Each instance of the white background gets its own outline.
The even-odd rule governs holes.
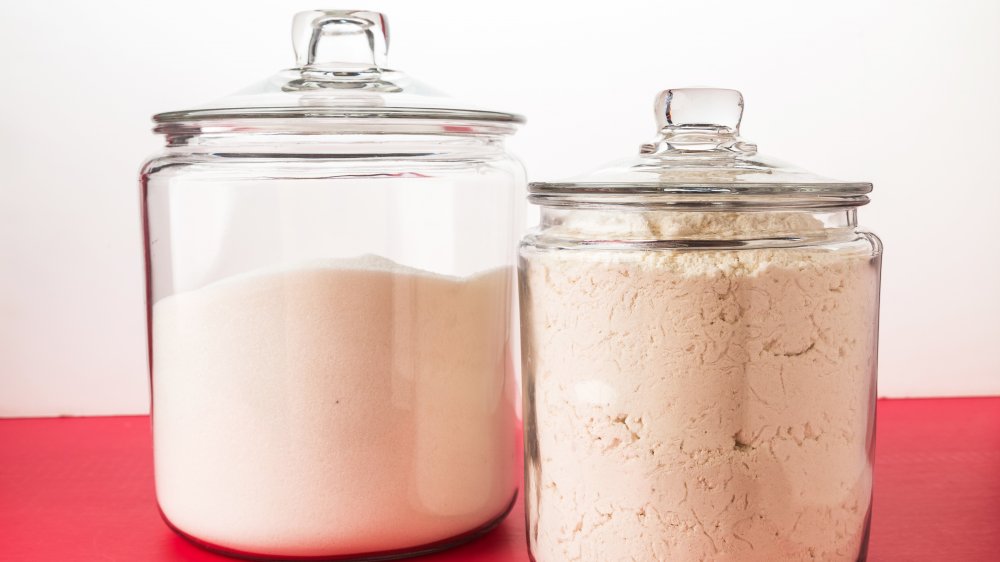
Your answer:
[[[59,0],[8,4],[0,17],[0,398],[0,416],[135,413],[148,411],[137,176],[140,163],[161,144],[149,130],[152,113],[191,106],[225,95],[293,63],[288,27],[294,11],[318,7],[361,7],[386,11],[393,26],[389,63],[463,99],[528,115],[529,123],[510,145],[525,160],[531,179],[554,179],[630,154],[654,134],[651,100],[661,88],[700,85],[739,88],[747,98],[743,134],[767,152],[825,175],[875,182],[874,202],[859,215],[885,242],[879,394],[891,396],[1000,394],[1000,175],[995,164],[1000,154],[1000,2],[989,0],[786,2],[617,1],[612,3],[371,1],[366,5],[337,6],[298,1],[225,0],[156,2]]]

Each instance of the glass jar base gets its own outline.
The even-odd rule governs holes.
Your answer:
[[[510,512],[516,502],[518,492],[515,491],[510,501],[501,513],[483,525],[472,530],[446,539],[408,548],[368,553],[306,556],[291,556],[241,551],[213,544],[193,536],[176,527],[160,509],[160,514],[167,526],[184,539],[200,548],[226,556],[248,560],[271,561],[275,560],[357,562],[375,562],[408,558],[436,553],[465,544],[485,535],[496,528]]]

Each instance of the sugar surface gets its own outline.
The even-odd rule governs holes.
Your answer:
[[[495,270],[468,278],[445,277],[407,268],[375,255],[351,260],[316,262],[240,275],[158,301],[153,308],[153,390],[155,464],[158,501],[167,518],[183,531],[218,546],[260,554],[304,556],[353,554],[407,548],[453,537],[485,524],[502,513],[514,494],[513,388],[507,347],[509,270]]]

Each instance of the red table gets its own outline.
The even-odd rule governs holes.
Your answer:
[[[173,533],[161,522],[154,503],[149,423],[147,417],[105,417],[96,418],[0,420],[0,560],[21,562],[124,561],[128,562],[189,561],[220,561],[231,560],[199,549]],[[873,526],[869,561],[997,562],[1000,558],[1000,397],[955,399],[883,400],[879,406]],[[526,561],[521,501],[500,528],[474,543],[436,555],[415,559],[424,562]]]

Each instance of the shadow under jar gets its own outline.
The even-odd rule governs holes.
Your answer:
[[[530,184],[530,200],[541,207],[541,225],[523,240],[520,251],[527,531],[531,554],[537,562],[608,560],[748,562],[815,560],[853,562],[865,559],[870,516],[881,242],[857,226],[856,207],[867,203],[871,184],[836,182],[769,160],[737,135],[744,99],[733,90],[685,89],[663,91],[656,104],[661,135],[635,158],[565,182]]]
[[[509,310],[512,292],[516,201],[525,181],[522,165],[505,151],[504,142],[521,117],[460,106],[385,65],[386,18],[374,12],[318,11],[298,14],[293,31],[299,66],[212,106],[157,115],[157,131],[165,135],[168,148],[145,165],[142,174],[147,260],[156,493],[161,512],[170,526],[198,544],[233,555],[285,558],[363,559],[393,558],[441,549],[481,534],[502,520],[516,497],[514,381],[510,355]]]

